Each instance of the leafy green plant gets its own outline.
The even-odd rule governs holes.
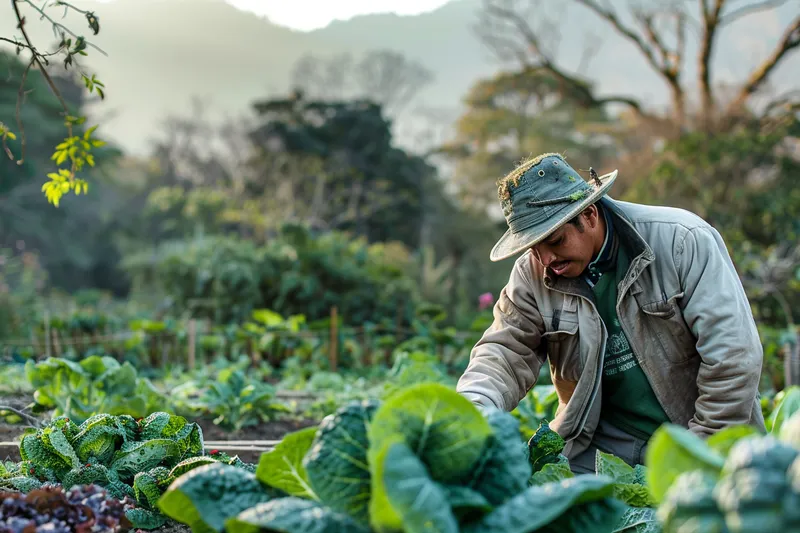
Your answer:
[[[538,427],[543,421],[551,420],[555,417],[556,409],[558,405],[558,397],[554,385],[536,385],[531,389],[517,406],[511,413],[520,421],[520,430],[523,438],[527,440],[532,437]]]
[[[26,362],[25,371],[30,384],[34,389],[35,411],[54,410],[53,416],[65,416],[75,423],[81,423],[96,414],[103,413],[114,415],[126,414],[139,419],[154,411],[166,410],[167,400],[148,379],[139,377],[135,368],[129,363],[121,364],[113,358],[105,356],[90,356],[78,362],[52,357],[38,363],[31,360]]]
[[[25,365],[17,363],[3,363],[0,367],[0,395],[18,395],[26,393],[33,392],[33,390],[25,375]]]
[[[784,420],[779,430],[763,435],[751,426],[731,426],[704,440],[685,429],[674,425],[664,425],[655,433],[648,447],[647,458],[647,481],[658,507],[657,513],[665,533],[684,531],[716,531],[734,533],[795,531],[800,525],[800,477],[800,414],[794,414]]]
[[[782,390],[776,394],[773,400],[774,404],[771,411],[765,420],[765,425],[768,431],[775,433],[779,433],[784,422],[800,409],[800,387],[796,386],[791,386]]]
[[[651,493],[647,483],[647,467],[640,465],[630,466],[619,457],[597,450],[595,458],[595,474],[613,480],[613,496],[628,507],[614,529],[615,533],[658,533],[662,530],[656,514],[656,502]],[[529,458],[533,474],[528,481],[529,485],[544,485],[550,483],[556,483],[575,477],[569,465],[569,460],[562,453],[565,442],[557,433],[550,429],[548,422],[542,422],[529,442]]]
[[[99,19],[94,12],[82,10],[66,2],[60,1],[40,6],[30,0],[16,0],[11,4],[16,28],[21,31],[21,38],[11,38],[0,37],[0,40],[12,43],[15,47],[17,55],[27,52],[30,56],[22,78],[17,105],[18,109],[23,105],[23,97],[30,89],[26,89],[26,81],[32,68],[46,80],[47,87],[58,100],[68,135],[56,148],[50,159],[56,164],[56,171],[46,174],[50,181],[44,183],[42,189],[48,201],[58,207],[61,197],[72,190],[77,194],[88,192],[88,183],[76,175],[86,166],[95,167],[93,149],[104,146],[105,142],[91,137],[98,125],[87,129],[81,134],[74,130],[86,122],[86,116],[74,116],[47,68],[53,56],[62,55],[64,69],[77,68],[88,93],[96,92],[101,99],[105,98],[104,85],[93,73],[90,77],[77,62],[77,58],[88,55],[87,50],[92,44],[83,36],[77,35],[62,24],[55,22],[46,10],[53,7],[64,7],[65,13],[71,10],[83,16],[94,36],[100,32]],[[35,10],[37,18],[46,20],[52,25],[53,33],[60,38],[56,51],[44,52],[32,43],[28,29],[28,21],[34,18],[23,13],[23,4]],[[20,165],[25,161],[25,133],[23,123],[17,112],[17,125],[21,136],[18,154],[13,153],[8,141],[17,141],[17,134],[0,121],[0,143],[5,154]],[[57,168],[66,162],[67,168]]]
[[[175,480],[157,503],[164,513],[198,531],[237,533],[261,531],[379,532],[422,531],[482,533],[492,531],[516,533],[551,530],[611,532],[626,508],[614,495],[614,481],[606,476],[578,476],[555,483],[527,486],[532,472],[525,443],[520,439],[517,419],[500,410],[482,414],[473,404],[448,387],[433,382],[407,387],[384,401],[374,400],[350,403],[322,421],[318,428],[309,428],[287,435],[273,451],[263,454],[253,477],[235,474],[243,482],[219,481],[235,471],[222,465],[204,467]],[[204,505],[211,492],[218,498],[219,505]]]
[[[431,383],[435,382],[454,387],[457,380],[448,374],[446,369],[435,354],[417,351],[410,352],[400,351],[395,353],[394,363],[387,375],[384,394],[389,395],[396,390],[400,390],[411,385],[424,382]]]
[[[264,354],[271,365],[276,367],[287,358],[292,356],[296,352],[300,355],[308,355],[311,351],[311,345],[308,340],[302,336],[301,331],[307,331],[305,315],[294,315],[287,317],[269,309],[256,309],[251,312],[250,320],[244,322],[234,332],[236,341],[246,343],[246,350],[251,353],[254,361]]]
[[[290,411],[284,406],[275,400],[275,388],[256,379],[249,379],[246,373],[240,369],[224,369],[217,375],[217,381],[211,383],[199,401],[208,412],[215,416],[214,423],[229,430],[238,431],[244,427],[274,418],[276,414]]]
[[[11,489],[26,492],[51,484],[61,484],[65,490],[77,485],[94,484],[104,487],[112,497],[122,499],[128,496],[137,506],[126,511],[126,515],[136,528],[151,529],[162,526],[168,519],[157,509],[156,502],[165,489],[174,479],[199,466],[219,462],[235,467],[254,470],[254,465],[247,465],[238,458],[215,452],[206,456],[200,425],[187,422],[185,418],[163,412],[155,412],[144,419],[136,420],[128,415],[114,416],[107,414],[97,414],[79,425],[65,417],[58,417],[45,427],[25,434],[21,439],[19,451],[22,460],[18,463],[7,463],[0,468],[0,488]]]

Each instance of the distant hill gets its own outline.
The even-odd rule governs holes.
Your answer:
[[[417,103],[456,110],[471,83],[502,68],[473,32],[480,0],[454,0],[433,12],[412,16],[385,14],[361,16],[306,33],[280,27],[261,17],[237,9],[220,0],[120,0],[110,3],[82,3],[99,15],[103,31],[92,40],[109,54],[107,58],[92,50],[86,62],[106,84],[108,97],[97,113],[113,113],[102,129],[129,151],[142,153],[158,130],[159,120],[167,114],[190,112],[190,96],[208,97],[218,113],[240,114],[247,111],[252,100],[288,90],[291,70],[296,60],[306,53],[321,55],[350,52],[357,56],[370,49],[391,48],[435,71],[436,80],[419,95]],[[585,74],[596,80],[600,91],[635,95],[654,105],[666,102],[667,91],[658,77],[651,72],[638,52],[585,9],[570,7],[560,25],[559,51],[568,67],[575,68],[588,41],[598,51]],[[741,79],[773,45],[785,23],[798,9],[792,1],[779,12],[768,12],[750,20],[759,24],[731,25],[717,49],[716,75],[722,79]],[[797,87],[800,69],[800,54],[796,54],[779,69],[777,81]],[[29,26],[32,38],[44,43],[53,37],[45,22],[34,19]],[[0,35],[6,36],[15,32],[6,7],[1,8]],[[72,14],[66,20],[69,27],[83,30],[84,21]],[[694,64],[696,53],[689,49],[689,61]]]

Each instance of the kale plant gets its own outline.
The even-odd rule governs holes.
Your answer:
[[[45,427],[27,432],[21,439],[19,451],[22,461],[0,465],[0,488],[29,492],[50,484],[62,485],[65,489],[86,484],[96,484],[105,488],[112,497],[123,499],[127,497],[136,503],[136,507],[126,511],[126,516],[137,528],[150,529],[162,526],[168,519],[157,509],[156,502],[172,481],[194,468],[211,463],[224,462],[232,467],[248,467],[237,458],[221,454],[205,455],[201,428],[195,423],[189,423],[182,417],[156,411],[145,419],[137,420],[128,415],[114,416],[100,413],[78,425],[66,417],[58,417]]]

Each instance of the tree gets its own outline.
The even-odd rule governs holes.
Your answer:
[[[433,73],[422,65],[405,57],[402,53],[386,49],[369,50],[358,62],[354,62],[352,55],[348,53],[335,55],[325,58],[307,54],[300,58],[295,65],[292,76],[292,85],[312,98],[337,100],[349,98],[369,99],[380,105],[385,113],[395,116],[407,107],[421,89],[433,81]]]
[[[585,108],[581,105],[584,93],[583,89],[577,94],[562,91],[559,80],[549,72],[534,68],[527,68],[519,71],[501,72],[492,77],[475,83],[464,100],[466,111],[457,122],[455,139],[438,150],[456,164],[452,178],[460,193],[459,197],[464,207],[481,211],[496,204],[495,180],[506,173],[525,154],[548,152],[553,144],[565,151],[578,154],[580,158],[598,167],[610,150],[610,140],[607,136],[587,135],[591,128],[609,123],[606,114],[601,107]]]
[[[116,254],[113,243],[113,227],[119,224],[124,213],[120,209],[124,192],[110,176],[112,167],[116,175],[119,152],[111,144],[93,150],[94,166],[83,171],[85,177],[93,182],[93,194],[77,203],[63,201],[58,209],[47,209],[48,201],[41,193],[41,185],[34,178],[45,173],[52,163],[52,146],[60,142],[63,132],[60,101],[47,87],[47,83],[38,71],[31,71],[26,82],[30,92],[19,112],[22,122],[36,126],[28,137],[25,160],[20,164],[3,156],[0,160],[0,247],[38,254],[52,284],[61,288],[72,289],[83,286],[94,286],[119,289],[121,285],[113,273]],[[15,54],[0,51],[0,71],[10,74],[0,78],[0,121],[12,120],[17,112],[18,78],[26,66]],[[89,103],[88,96],[74,72],[52,65],[50,76],[73,115],[80,115]]]
[[[254,107],[261,123],[249,135],[258,152],[255,162],[260,180],[250,185],[251,193],[272,199],[270,213],[275,220],[292,220],[309,222],[319,230],[349,230],[372,241],[397,239],[414,247],[418,237],[421,211],[420,200],[428,188],[436,185],[431,181],[434,170],[421,159],[394,147],[390,123],[383,114],[381,105],[368,100],[349,100],[335,101],[307,99],[302,92],[295,92],[291,97],[255,102]]]
[[[593,12],[600,21],[620,34],[643,55],[650,67],[660,76],[670,89],[672,106],[668,117],[658,117],[633,98],[618,96],[597,98],[586,92],[584,102],[591,107],[612,103],[624,104],[646,121],[656,121],[662,129],[671,124],[670,135],[679,135],[684,128],[698,126],[709,132],[716,126],[725,127],[732,119],[748,115],[751,99],[766,83],[770,75],[800,44],[800,14],[789,22],[775,47],[746,78],[728,101],[724,103],[711,83],[714,52],[721,27],[763,10],[782,6],[787,0],[766,0],[739,7],[731,0],[710,0],[630,3],[626,12],[613,8],[611,3],[598,0],[570,0],[571,4],[580,6]],[[584,82],[561,65],[554,53],[545,46],[557,25],[544,18],[541,26],[533,28],[524,8],[534,2],[521,0],[484,0],[477,32],[495,53],[503,59],[516,58],[523,66],[548,71],[568,90],[580,93]],[[697,108],[691,110],[687,95],[690,84],[685,76],[687,40],[698,34],[697,85],[700,96]],[[695,21],[690,4],[697,6],[699,23]]]
[[[104,98],[104,84],[96,78],[95,74],[88,75],[78,64],[79,56],[86,56],[89,46],[103,52],[80,35],[75,34],[66,26],[55,21],[48,12],[48,8],[63,7],[65,16],[71,10],[83,16],[93,34],[97,35],[101,29],[96,13],[79,9],[69,3],[58,0],[46,2],[40,7],[31,0],[11,0],[12,9],[20,34],[9,37],[0,36],[0,41],[12,44],[18,56],[29,56],[19,80],[16,117],[16,132],[0,121],[0,138],[3,150],[9,159],[19,164],[24,164],[27,150],[27,138],[21,111],[27,91],[26,83],[32,70],[41,75],[59,102],[67,137],[57,145],[52,157],[57,168],[46,175],[50,179],[41,188],[50,203],[58,207],[61,197],[72,190],[77,194],[88,192],[88,183],[77,175],[87,166],[91,167],[95,165],[93,149],[104,145],[103,141],[92,138],[97,126],[91,127],[82,132],[75,131],[86,123],[86,117],[74,115],[57,84],[48,71],[51,59],[62,55],[64,69],[74,68],[78,70],[86,88]],[[28,16],[31,12],[23,13],[24,5],[52,25],[53,31],[59,40],[54,50],[44,51],[32,43],[27,30]]]

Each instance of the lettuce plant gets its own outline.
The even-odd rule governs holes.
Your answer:
[[[111,496],[121,499],[129,497],[137,506],[126,511],[126,516],[137,528],[150,529],[162,526],[167,519],[157,508],[156,503],[161,494],[172,481],[194,468],[210,463],[223,462],[234,468],[247,468],[238,458],[221,454],[205,455],[201,428],[195,423],[189,423],[182,417],[156,411],[145,419],[137,420],[128,415],[113,416],[106,414],[94,415],[79,425],[65,417],[58,417],[45,427],[27,433],[22,437],[19,450],[22,461],[0,466],[0,487],[25,492],[38,489],[49,484],[59,484],[68,489],[76,485],[95,484],[105,488]]]
[[[218,375],[216,381],[211,382],[199,402],[205,410],[215,416],[214,423],[226,429],[237,431],[244,427],[268,420],[281,412],[290,412],[288,408],[275,400],[275,388],[257,379],[249,379],[246,373],[240,369],[224,369]]]
[[[615,495],[615,481],[607,475],[575,476],[552,482],[531,484],[532,470],[529,450],[519,433],[519,421],[509,413],[494,411],[484,414],[452,389],[434,382],[409,387],[382,401],[368,400],[350,403],[324,419],[317,428],[309,428],[287,435],[275,449],[262,455],[255,473],[221,464],[205,465],[174,480],[160,499],[157,506],[167,515],[192,527],[193,531],[239,533],[272,532],[353,533],[431,532],[456,533],[559,531],[613,532],[627,508]]]
[[[128,363],[121,364],[112,357],[93,355],[78,362],[52,357],[41,362],[27,361],[25,367],[26,376],[34,390],[34,410],[39,412],[54,409],[53,416],[64,416],[79,424],[95,414],[102,413],[114,415],[126,414],[136,418],[144,417],[149,413],[160,409],[168,402],[149,380],[139,377],[135,368]]]

